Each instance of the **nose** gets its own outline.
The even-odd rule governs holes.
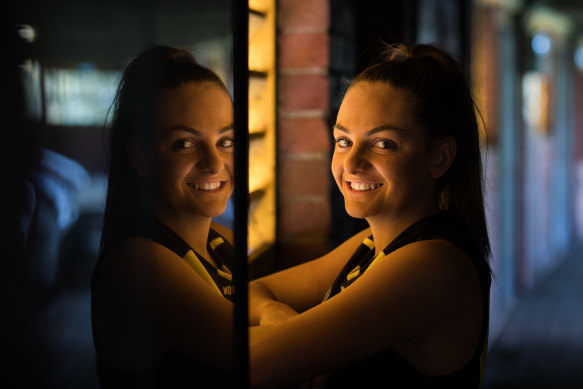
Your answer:
[[[370,167],[370,163],[367,158],[367,151],[364,145],[360,145],[354,144],[345,157],[344,162],[344,170],[348,173],[357,173],[365,170]]]
[[[206,146],[208,147],[201,148],[201,154],[199,159],[196,164],[197,168],[206,173],[211,174],[215,174],[219,172],[224,166],[224,162],[222,157],[219,151],[212,145]]]

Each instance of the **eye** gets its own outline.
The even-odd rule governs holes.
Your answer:
[[[394,150],[398,147],[394,141],[383,139],[379,140],[376,140],[373,144],[373,146],[382,150]]]
[[[217,146],[221,147],[222,148],[230,149],[234,147],[234,140],[231,138],[225,138],[218,141]]]
[[[172,148],[175,150],[185,150],[196,146],[196,142],[191,139],[181,139],[174,141],[172,144]]]
[[[347,148],[351,146],[352,144],[352,143],[349,139],[343,138],[338,138],[334,140],[338,148]]]

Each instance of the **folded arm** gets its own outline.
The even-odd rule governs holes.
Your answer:
[[[275,324],[273,319],[278,320],[293,317],[296,312],[301,313],[318,304],[322,301],[328,289],[344,265],[363,240],[370,235],[370,229],[365,229],[347,240],[331,252],[319,258],[310,261],[253,281],[249,285],[249,325],[270,324]],[[261,323],[264,316],[265,323]]]
[[[482,321],[481,293],[476,271],[465,255],[448,243],[423,241],[406,246],[385,257],[339,294],[311,309],[278,325],[250,328],[250,369],[252,386],[259,388],[289,387],[308,378],[358,361],[398,344],[412,345],[407,356],[416,368],[429,375],[446,374],[464,365],[470,359],[478,344]]]

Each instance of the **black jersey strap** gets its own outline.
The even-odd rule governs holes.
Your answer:
[[[350,274],[354,274],[353,272],[359,265],[359,263],[363,261],[363,258],[371,257],[374,253],[375,246],[371,235],[363,240],[354,253],[345,265],[327,292],[323,300],[324,301],[340,292],[343,288],[343,283]],[[360,268],[358,270],[359,276],[365,270]],[[357,275],[350,279],[353,280],[357,278]]]
[[[188,251],[192,250],[189,244],[184,241],[175,231],[156,219],[151,219],[144,228],[137,231],[138,235],[156,242],[172,251],[180,257],[184,257]]]

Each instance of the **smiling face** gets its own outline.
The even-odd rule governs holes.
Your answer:
[[[334,129],[335,146],[332,164],[332,172],[339,188],[344,196],[346,210],[351,216],[359,218],[415,216],[435,209],[437,202],[435,191],[435,180],[431,175],[431,155],[425,130],[411,114],[406,93],[383,82],[361,81],[349,88],[340,107]]]
[[[233,154],[234,148],[233,109],[229,94],[214,82],[189,82],[163,92],[159,97],[153,155],[152,183],[156,200],[155,209],[156,214],[166,219],[185,216],[217,217],[225,210],[227,201],[233,190]]]

